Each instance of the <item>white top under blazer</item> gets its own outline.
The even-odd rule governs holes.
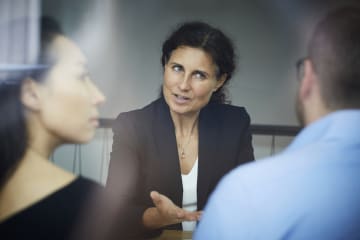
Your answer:
[[[182,206],[185,210],[190,211],[196,211],[197,209],[197,189],[198,167],[198,158],[197,158],[191,170],[188,174],[181,174],[182,178],[183,190],[183,197]],[[186,222],[182,222],[183,231],[194,231],[194,230],[196,226],[196,221],[184,221]]]

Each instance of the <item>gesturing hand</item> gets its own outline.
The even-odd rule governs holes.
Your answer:
[[[183,209],[174,204],[169,198],[155,191],[151,191],[150,196],[155,206],[155,208],[152,214],[153,217],[148,216],[152,219],[153,223],[152,226],[156,222],[159,227],[179,223],[185,221],[198,221],[200,218],[202,212],[200,211],[190,212]]]

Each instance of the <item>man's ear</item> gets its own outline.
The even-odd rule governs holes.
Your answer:
[[[309,60],[305,60],[304,65],[304,76],[300,83],[301,84],[300,87],[299,96],[302,101],[306,101],[314,92],[315,89],[314,89],[317,79],[316,80],[317,77],[314,71],[314,67],[311,61]]]
[[[222,74],[224,75],[221,75],[220,79],[218,79],[215,87],[213,91],[213,92],[217,91],[220,87],[222,87],[226,80],[227,76],[227,74]]]
[[[21,102],[28,108],[32,110],[37,111],[40,109],[40,97],[39,84],[32,79],[30,78],[28,78],[24,80],[21,87]]]

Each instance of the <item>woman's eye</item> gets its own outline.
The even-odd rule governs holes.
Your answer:
[[[202,80],[206,78],[205,74],[200,72],[196,72],[195,71],[194,76],[196,79],[201,79]]]
[[[179,72],[182,71],[182,67],[178,65],[175,65],[174,64],[173,69],[175,72]]]

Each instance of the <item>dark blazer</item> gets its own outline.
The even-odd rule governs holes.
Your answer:
[[[182,181],[174,126],[170,114],[169,108],[164,99],[160,98],[142,109],[123,113],[118,116],[113,127],[114,136],[107,187],[128,190],[123,194],[128,200],[128,218],[129,224],[141,225],[142,215],[145,209],[154,206],[150,197],[150,192],[154,190],[169,197],[176,205],[182,207]],[[210,103],[201,110],[199,117],[198,181],[197,186],[197,201],[198,211],[203,209],[211,193],[214,189],[222,176],[240,164],[248,162],[254,159],[250,133],[249,129],[250,121],[249,116],[244,108],[225,104]],[[181,224],[177,224],[166,227],[168,229],[181,229]],[[135,192],[130,190],[135,188]]]

